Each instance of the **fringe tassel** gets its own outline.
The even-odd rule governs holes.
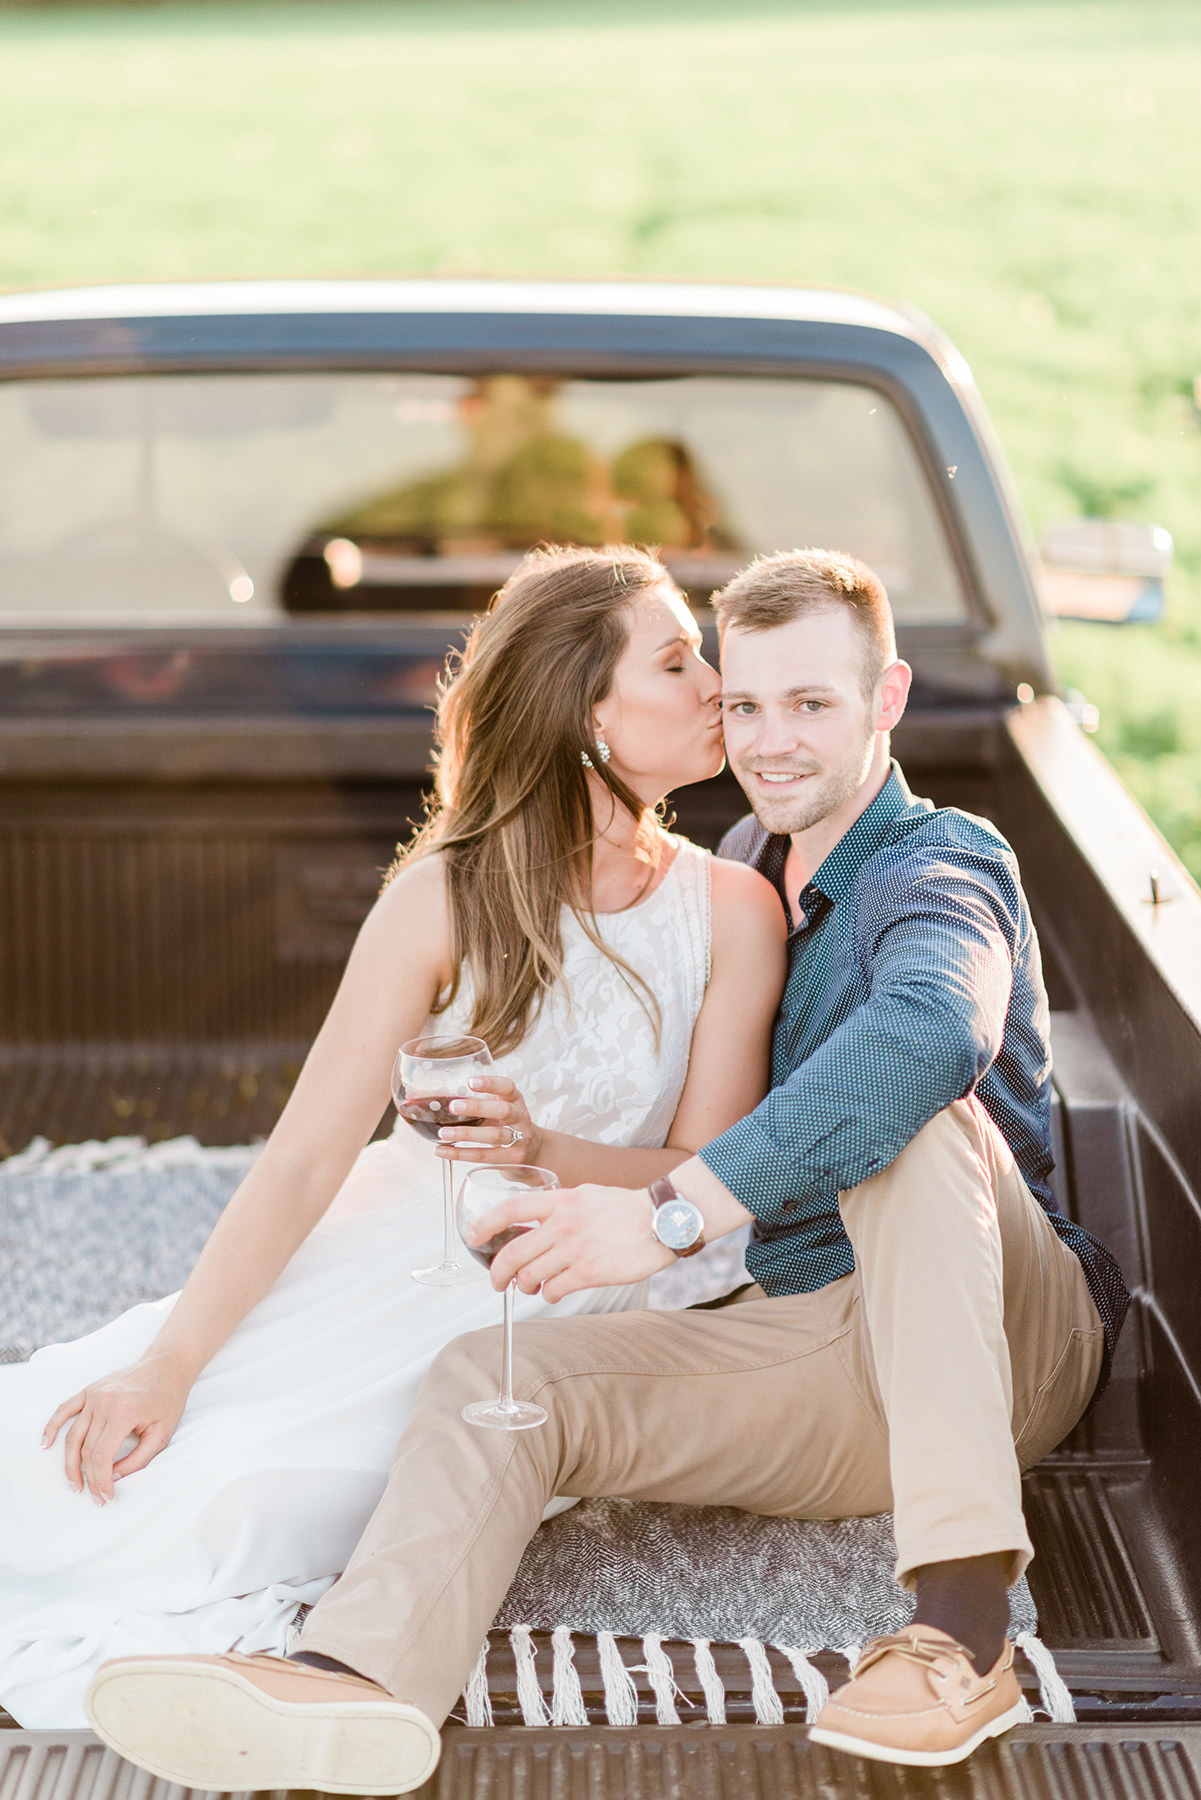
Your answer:
[[[46,1137],[35,1137],[24,1150],[0,1161],[0,1171],[6,1176],[40,1176],[77,1175],[107,1171],[120,1174],[153,1173],[176,1168],[224,1169],[242,1174],[255,1161],[262,1148],[262,1141],[248,1145],[221,1147],[201,1146],[194,1136],[189,1135],[149,1145],[143,1136],[126,1136],[54,1147]]]
[[[553,1666],[553,1678],[551,1722],[555,1726],[585,1726],[589,1723],[577,1671],[574,1664],[574,1653],[570,1628],[560,1627],[552,1632]]]
[[[599,1657],[605,1696],[606,1717],[611,1726],[635,1726],[638,1721],[638,1694],[637,1687],[622,1659],[613,1632],[602,1631],[597,1634]]]
[[[518,1700],[522,1711],[524,1725],[528,1727],[544,1726],[550,1724],[550,1714],[544,1702],[537,1677],[535,1652],[532,1640],[531,1628],[527,1626],[514,1626],[509,1633],[516,1667]]]
[[[697,1673],[706,1703],[708,1719],[711,1724],[725,1725],[726,1721],[724,1688],[711,1651],[711,1639],[693,1639],[694,1659]]]
[[[820,1671],[808,1658],[805,1652],[797,1648],[777,1645],[776,1649],[787,1658],[804,1692],[806,1701],[806,1724],[813,1724],[829,1697],[828,1684]]]
[[[468,1726],[476,1728],[491,1727],[494,1722],[486,1674],[486,1665],[489,1646],[486,1636],[464,1690],[465,1713]]]
[[[509,1632],[516,1670],[518,1699],[526,1727],[587,1726],[588,1717],[575,1660],[571,1629],[561,1626],[552,1632],[553,1669],[551,1706],[549,1710],[540,1689],[531,1627],[515,1626]],[[679,1725],[678,1698],[690,1705],[675,1679],[673,1667],[661,1634],[647,1634],[643,1640],[645,1664],[630,1668],[624,1663],[613,1632],[596,1633],[607,1720],[611,1726],[632,1727],[638,1724],[638,1690],[633,1674],[645,1673],[655,1697],[657,1724]],[[1038,1678],[1042,1706],[1053,1723],[1075,1723],[1076,1716],[1071,1694],[1057,1669],[1052,1654],[1036,1635],[1023,1631],[1014,1641],[1027,1657]],[[747,1659],[752,1679],[751,1695],[758,1724],[781,1725],[786,1721],[764,1642],[750,1637],[736,1640]],[[792,1646],[772,1645],[788,1661],[806,1698],[806,1724],[812,1724],[830,1696],[827,1681],[804,1650]],[[710,1724],[726,1724],[725,1690],[712,1653],[711,1639],[690,1639]],[[494,1724],[486,1671],[489,1645],[485,1640],[464,1690],[467,1725],[478,1728]],[[862,1648],[852,1644],[841,1651],[853,1676]],[[1023,1702],[1028,1719],[1033,1717],[1027,1702]]]
[[[1015,1643],[1026,1655],[1037,1675],[1042,1702],[1053,1723],[1076,1723],[1075,1707],[1070,1692],[1058,1672],[1052,1654],[1033,1633],[1023,1632],[1017,1636]]]
[[[739,1646],[747,1657],[752,1675],[752,1697],[758,1722],[767,1725],[782,1725],[784,1721],[783,1706],[775,1689],[769,1660],[762,1642],[749,1637],[738,1640]]]
[[[677,1725],[681,1722],[675,1705],[675,1697],[685,1698],[675,1681],[673,1665],[663,1647],[663,1637],[658,1634],[648,1634],[642,1639],[646,1659],[645,1667],[635,1672],[645,1672],[655,1695],[656,1707],[656,1722],[661,1725]]]

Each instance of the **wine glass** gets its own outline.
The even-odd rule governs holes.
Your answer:
[[[509,1225],[479,1245],[467,1242],[467,1235],[478,1219],[510,1195],[558,1189],[559,1179],[550,1171],[530,1165],[498,1166],[485,1165],[472,1168],[462,1184],[457,1205],[458,1229],[471,1254],[488,1269],[504,1245],[533,1228],[537,1221],[520,1222]],[[544,1423],[548,1415],[539,1405],[515,1400],[512,1388],[514,1279],[504,1290],[504,1327],[501,1390],[496,1402],[477,1402],[462,1408],[462,1418],[470,1424],[501,1430],[524,1430]]]
[[[469,1078],[492,1067],[492,1059],[487,1046],[480,1038],[460,1035],[424,1035],[404,1043],[397,1055],[392,1074],[392,1094],[400,1117],[419,1134],[437,1143],[439,1129],[444,1125],[477,1126],[488,1122],[484,1117],[450,1113],[452,1099],[470,1096]],[[443,1254],[440,1263],[411,1271],[411,1278],[418,1283],[438,1287],[458,1286],[472,1279],[472,1270],[458,1258],[454,1226],[453,1174],[450,1160],[443,1158],[441,1162],[443,1190]]]

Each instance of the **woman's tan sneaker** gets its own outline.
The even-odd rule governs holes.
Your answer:
[[[87,1693],[86,1710],[94,1730],[118,1755],[175,1784],[201,1790],[317,1789],[339,1794],[398,1795],[419,1787],[436,1769],[441,1747],[438,1729],[419,1708],[396,1700],[367,1679],[325,1671],[272,1656],[228,1654],[221,1656],[130,1657],[101,1665]]]
[[[987,1739],[998,1736],[1028,1716],[1013,1668],[1013,1647],[1009,1643],[993,1668],[985,1676],[978,1675],[965,1649],[935,1628],[915,1626],[899,1634],[870,1641],[856,1665],[852,1680],[830,1697],[809,1733],[813,1741],[870,1759],[913,1766],[938,1767],[962,1761]]]

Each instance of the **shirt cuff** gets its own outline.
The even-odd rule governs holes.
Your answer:
[[[767,1225],[795,1224],[803,1201],[809,1197],[809,1187],[796,1163],[784,1157],[778,1145],[750,1119],[745,1119],[699,1150],[700,1159],[757,1221]]]

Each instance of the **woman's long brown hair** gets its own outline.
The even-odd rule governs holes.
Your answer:
[[[392,874],[422,855],[443,856],[453,931],[455,978],[436,1009],[444,1010],[457,994],[463,962],[470,965],[474,987],[472,1031],[501,1056],[521,1042],[543,993],[562,974],[561,911],[568,905],[598,946],[657,1008],[644,984],[600,939],[589,902],[594,824],[582,752],[588,752],[615,805],[649,828],[652,821],[640,798],[596,756],[593,709],[607,694],[628,639],[630,608],[654,589],[674,586],[666,569],[647,553],[625,546],[603,551],[550,548],[530,552],[473,627],[457,668],[443,682],[436,724],[436,794],[426,823],[398,858]]]

